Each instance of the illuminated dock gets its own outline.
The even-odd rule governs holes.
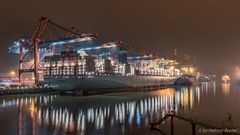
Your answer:
[[[18,76],[19,86],[25,85],[24,82],[33,82],[25,84],[37,88],[41,87],[46,88],[51,88],[58,91],[78,91],[81,93],[99,93],[107,91],[112,92],[118,91],[121,89],[128,90],[143,88],[151,89],[156,88],[161,88],[167,86],[173,86],[177,80],[186,74],[194,78],[197,74],[197,69],[190,66],[182,66],[175,58],[163,57],[151,54],[142,53],[132,54],[128,53],[128,49],[122,41],[117,41],[102,43],[97,40],[98,34],[84,33],[80,32],[77,28],[73,27],[69,29],[58,24],[43,16],[38,22],[38,24],[34,32],[30,37],[33,38],[22,37],[15,41],[14,44],[9,47],[9,52],[19,56],[19,65]],[[174,57],[176,57],[176,49],[174,52]],[[50,26],[56,30],[49,29]],[[62,34],[56,34],[56,31],[60,33]]]

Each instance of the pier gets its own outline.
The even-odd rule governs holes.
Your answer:
[[[41,88],[32,88],[16,89],[12,89],[0,90],[0,96],[7,95],[12,95],[29,94],[44,94],[51,93],[63,95],[79,96],[83,96],[101,94],[107,93],[122,92],[130,92],[128,91],[134,92],[138,92],[149,91],[154,90],[168,88],[173,86],[167,84],[165,85],[153,86],[137,87],[133,87],[115,88],[111,88],[93,89],[75,89],[67,90],[69,89],[56,90],[52,88],[43,87]]]
[[[32,88],[30,89],[14,89],[8,90],[10,89],[6,90],[0,90],[0,96],[8,95],[12,95],[27,94],[36,94],[51,93],[59,93],[59,91],[55,91],[54,89],[48,88]]]

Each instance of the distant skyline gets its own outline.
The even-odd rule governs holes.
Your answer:
[[[220,74],[230,73],[234,66],[240,65],[239,57],[240,43],[240,0],[220,0],[216,1],[212,0],[199,0],[195,1],[183,0],[162,1],[156,0],[118,0],[84,1],[78,0],[60,1],[54,0],[50,1],[46,0],[37,1],[23,0],[12,0],[1,2],[0,14],[1,18],[0,33],[0,57],[1,63],[0,73],[9,72],[17,68],[17,56],[8,53],[8,47],[19,37],[23,35],[30,35],[33,31],[38,19],[42,16],[45,16],[57,23],[66,27],[75,26],[84,32],[99,33],[100,38],[103,42],[121,40],[127,45],[139,48],[138,50],[146,50],[147,52],[158,53],[162,56],[172,56],[175,48],[178,48],[179,56],[183,57],[185,53],[189,54],[192,58],[196,58],[198,66],[205,72]]]

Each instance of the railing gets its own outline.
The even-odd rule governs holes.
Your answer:
[[[162,131],[157,127],[156,126],[161,124],[169,118],[171,118],[171,131],[172,135],[174,133],[173,124],[173,118],[176,118],[185,121],[190,122],[192,125],[192,134],[195,135],[196,133],[196,125],[198,125],[206,128],[215,129],[226,129],[224,128],[231,129],[238,129],[235,127],[233,127],[232,123],[233,123],[231,118],[228,119],[224,121],[219,122],[215,122],[201,119],[197,117],[180,112],[176,114],[176,113],[173,112],[166,115],[162,118],[156,122],[150,123],[150,129],[153,130],[157,130],[162,133],[164,131]],[[228,124],[223,124],[223,122],[227,123]],[[236,132],[235,134],[237,134]]]
[[[208,120],[204,120],[198,117],[186,114],[186,113],[179,112],[178,114],[171,114],[173,117],[181,119],[187,121],[191,122],[204,127],[211,128],[215,128],[219,129],[222,128],[221,124],[220,122],[216,122]]]

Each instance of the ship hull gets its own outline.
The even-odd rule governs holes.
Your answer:
[[[138,76],[134,75],[132,76],[92,76],[75,78],[71,78],[51,79],[45,79],[46,84],[51,88],[55,89],[56,90],[103,90],[110,89],[113,91],[119,89],[131,88],[148,87],[154,87],[169,86],[173,85],[175,81],[178,78],[174,77],[170,77],[152,76]]]

